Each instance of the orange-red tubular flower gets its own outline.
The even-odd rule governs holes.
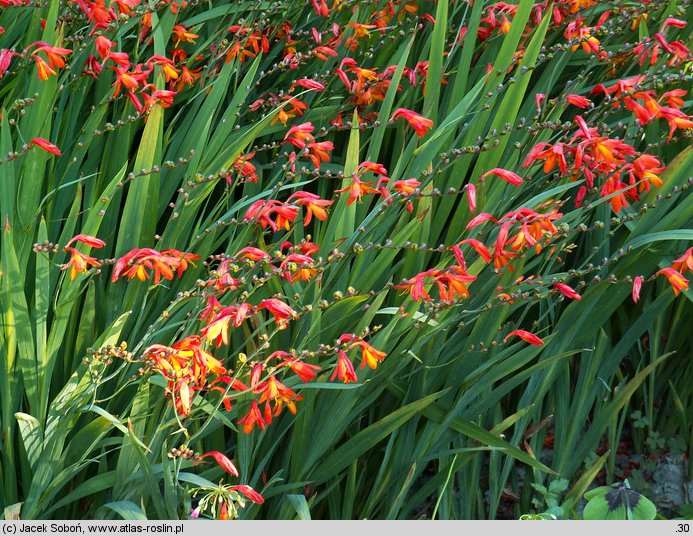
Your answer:
[[[321,163],[330,161],[330,157],[329,153],[334,150],[334,144],[330,141],[323,141],[321,142],[312,142],[307,145],[308,152],[307,156],[312,162],[316,169],[320,169]]]
[[[285,359],[284,365],[288,367],[305,383],[312,381],[316,376],[316,371],[321,370],[321,367],[317,365],[306,363],[302,361],[294,359]]]
[[[360,347],[362,351],[362,360],[360,368],[364,368],[367,364],[372,369],[376,369],[380,361],[384,360],[387,355],[386,353],[376,349],[365,341],[360,340],[352,343],[351,347]]]
[[[426,290],[424,285],[426,284],[425,279],[434,275],[438,272],[435,270],[427,270],[429,271],[422,272],[407,280],[403,283],[395,286],[396,289],[403,289],[404,291],[409,293],[414,301],[431,300],[431,296]]]
[[[78,234],[71,239],[65,246],[69,246],[75,242],[79,242],[88,246],[96,248],[100,248],[104,247],[106,243],[102,240],[98,238],[88,235],[82,234]]]
[[[30,141],[29,146],[37,146],[40,148],[57,156],[61,156],[62,153],[58,147],[44,138],[36,137]]]
[[[65,270],[71,267],[70,280],[74,280],[78,273],[87,273],[88,266],[98,267],[102,264],[93,257],[83,254],[71,247],[65,247],[63,250],[71,254],[71,258],[69,262],[62,266],[61,270]]]
[[[399,180],[394,182],[393,185],[394,190],[403,195],[407,196],[412,195],[415,191],[421,184],[418,180],[414,178]]]
[[[226,472],[235,477],[239,477],[239,473],[237,469],[230,459],[222,453],[218,451],[212,451],[206,453],[201,456],[201,458],[205,458],[209,456],[213,457],[215,460]]]
[[[95,46],[98,53],[101,58],[104,58],[110,54],[111,50],[115,45],[115,43],[107,38],[103,36],[98,36],[95,40]]]
[[[533,345],[537,346],[541,346],[545,343],[541,338],[527,331],[518,329],[511,332],[505,336],[504,341],[508,339],[513,336],[517,336],[526,342]]]
[[[682,290],[687,290],[689,281],[680,273],[671,267],[668,267],[660,270],[655,274],[660,275],[664,275],[668,280],[671,285],[675,295],[678,296]]]
[[[686,250],[682,256],[674,260],[671,267],[682,274],[686,271],[690,271],[693,270],[693,247]]]
[[[263,431],[268,423],[264,418],[259,408],[257,400],[253,400],[250,409],[246,415],[238,421],[238,424],[243,424],[243,431],[246,433],[250,433],[257,424]]]
[[[298,318],[298,314],[287,304],[276,298],[269,298],[271,299],[264,300],[257,306],[257,310],[267,309],[272,314],[279,330],[287,327],[288,320]]]
[[[554,283],[554,288],[570,299],[581,300],[581,296],[573,289],[569,286],[562,283]]]
[[[358,378],[356,374],[352,363],[344,351],[340,349],[338,356],[336,366],[330,379],[334,380],[336,376],[337,378],[345,383],[357,382]]]
[[[580,95],[570,94],[566,97],[566,101],[570,104],[583,109],[588,107],[591,105],[591,101],[585,97]]]
[[[347,206],[352,204],[355,201],[361,202],[363,195],[371,193],[377,194],[381,192],[369,185],[374,183],[372,182],[366,182],[362,181],[355,175],[352,176],[352,185],[343,189],[335,190],[335,192],[340,193],[349,192],[349,197],[347,202]]]
[[[311,122],[307,122],[292,127],[288,130],[283,140],[292,144],[298,149],[304,149],[307,143],[309,143],[314,139],[311,133],[313,132],[314,128]]]
[[[481,242],[475,239],[465,239],[459,243],[459,245],[466,244],[470,245],[482,258],[486,263],[490,263],[492,258],[492,257],[487,247]]]
[[[467,230],[470,230],[477,226],[478,226],[487,221],[493,221],[498,224],[498,219],[494,218],[492,214],[486,213],[480,213],[469,221],[466,227]]]
[[[401,117],[405,119],[415,131],[418,136],[423,137],[429,129],[434,126],[434,122],[431,120],[413,111],[403,108],[398,108],[393,114],[391,118],[391,122]]]
[[[305,89],[312,90],[320,92],[324,91],[325,87],[323,84],[314,80],[306,78],[303,78],[296,81],[291,85],[290,90],[297,86],[301,87]]]
[[[319,220],[324,221],[327,219],[327,211],[323,208],[332,205],[335,201],[322,199],[318,195],[303,191],[299,191],[291,195],[288,199],[290,201],[295,198],[295,203],[305,208],[304,226],[307,226],[310,222],[313,215]]]
[[[250,486],[246,485],[239,484],[229,488],[233,491],[237,491],[244,495],[248,499],[253,502],[257,504],[264,504],[264,499],[257,491],[253,490]]]
[[[526,168],[530,166],[537,160],[544,160],[544,164],[543,169],[545,173],[549,173],[557,164],[561,173],[567,175],[567,162],[564,154],[570,149],[564,149],[564,144],[558,142],[552,145],[545,142],[541,142],[532,149],[523,163],[522,167]]]
[[[497,176],[501,178],[512,185],[517,187],[521,185],[523,181],[521,177],[515,173],[510,171],[499,168],[495,168],[490,170],[483,174],[481,178],[482,180],[491,175]]]

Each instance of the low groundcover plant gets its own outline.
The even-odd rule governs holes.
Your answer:
[[[234,2],[154,0],[0,0],[0,461],[0,511],[22,519],[412,519],[581,518],[592,489],[603,490],[584,516],[613,515],[604,496],[642,497],[634,488],[648,480],[642,461],[679,454],[690,473],[692,387],[689,278],[693,268],[689,94],[692,75],[688,0],[507,2],[452,0],[243,0]],[[656,515],[645,497],[637,515]]]

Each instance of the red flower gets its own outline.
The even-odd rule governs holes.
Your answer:
[[[581,300],[581,296],[573,289],[569,286],[561,283],[555,283],[554,286],[557,290],[567,297],[571,299],[577,300]]]
[[[481,176],[481,181],[490,175],[496,175],[512,185],[517,187],[521,185],[523,181],[521,177],[515,173],[510,171],[499,168],[495,168],[489,171],[488,171]]]
[[[298,318],[298,314],[287,304],[276,298],[269,298],[271,299],[264,300],[257,306],[257,310],[267,309],[272,314],[279,329],[287,328],[288,320]]]
[[[504,341],[513,336],[517,336],[530,344],[537,346],[542,346],[544,343],[542,339],[535,335],[527,331],[518,329],[513,331],[504,337]]]
[[[432,120],[428,119],[413,111],[403,108],[398,108],[393,114],[391,118],[391,122],[401,117],[405,119],[415,131],[418,136],[423,137],[429,129],[433,127],[434,123]]]
[[[586,97],[574,94],[569,94],[566,98],[567,102],[575,106],[583,109],[589,107],[592,102],[588,99]]]
[[[98,238],[90,236],[91,235],[78,234],[71,239],[65,246],[69,246],[76,241],[84,244],[88,246],[96,248],[100,248],[104,247],[106,243],[102,240]]]
[[[307,143],[314,139],[311,133],[314,131],[314,127],[310,121],[290,128],[284,138],[284,141],[290,143],[299,149],[304,149]]]
[[[466,187],[468,206],[471,213],[475,212],[477,207],[476,194],[476,190],[474,184],[469,183]]]
[[[264,504],[264,499],[259,493],[254,490],[249,486],[245,485],[236,485],[230,488],[233,491],[237,491],[243,494],[247,498],[251,501],[257,504]]]
[[[37,137],[30,140],[29,146],[37,146],[44,150],[53,154],[57,156],[61,156],[61,152],[58,147],[47,140],[43,138]]]
[[[286,359],[284,363],[289,368],[305,383],[312,381],[316,375],[316,371],[321,370],[321,367],[317,365],[309,364],[299,360]]]
[[[297,86],[299,86],[309,90],[313,90],[318,92],[322,92],[325,88],[324,85],[314,80],[306,78],[303,78],[298,80],[291,85],[290,90]]]
[[[239,477],[239,472],[231,460],[222,453],[218,451],[212,451],[206,453],[201,456],[202,459],[209,456],[213,457],[215,460],[226,472],[235,477]]]
[[[490,252],[483,243],[475,239],[466,239],[462,241],[461,240],[460,245],[465,244],[469,244],[482,258],[486,263],[490,263],[492,258]]]

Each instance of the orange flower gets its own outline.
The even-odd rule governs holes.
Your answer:
[[[403,283],[395,286],[396,289],[402,289],[409,293],[414,301],[431,300],[431,297],[424,287],[426,283],[425,279],[436,273],[436,270],[427,270],[429,271],[422,272],[407,280]]]
[[[61,270],[65,270],[71,267],[70,280],[74,280],[78,273],[87,273],[88,266],[100,267],[101,263],[94,258],[83,254],[71,247],[65,247],[63,250],[71,254],[70,261],[62,266]]]
[[[513,259],[517,254],[504,249],[508,242],[507,239],[510,227],[510,222],[506,222],[501,225],[494,249],[494,267],[499,270]],[[512,265],[508,270],[513,271]]]
[[[128,72],[127,68],[121,67],[111,67],[116,73],[116,80],[114,84],[114,96],[118,95],[123,87],[130,91],[136,91],[139,87],[142,77],[137,75],[135,72]]]
[[[37,73],[40,80],[46,80],[52,75],[57,75],[56,71],[52,69],[50,65],[44,60],[40,57],[36,55],[32,55],[32,58],[35,60],[37,68]]]
[[[181,252],[171,249],[161,252],[148,248],[141,248],[132,250],[116,261],[112,277],[112,282],[116,282],[121,275],[130,279],[136,277],[141,281],[147,280],[151,274],[147,271],[154,269],[154,283],[158,284],[162,276],[168,280],[172,280],[174,276],[173,269],[177,271],[179,277],[192,260],[201,258],[194,254]]]
[[[368,186],[374,182],[366,182],[362,181],[354,174],[352,178],[352,185],[343,189],[335,190],[338,193],[349,191],[349,197],[347,202],[347,206],[351,205],[355,201],[361,202],[361,200],[364,194],[374,193],[375,194],[379,193],[378,189]]]
[[[552,145],[545,142],[541,142],[532,149],[523,163],[523,168],[527,168],[537,160],[544,160],[544,164],[543,169],[545,173],[548,173],[558,164],[560,172],[564,175],[567,174],[567,161],[566,163],[564,144],[559,142]]]
[[[287,304],[276,298],[269,298],[271,299],[264,300],[257,306],[257,310],[267,309],[272,314],[279,330],[287,327],[288,321],[290,319],[294,319],[298,318],[298,314]]]
[[[344,351],[340,349],[338,356],[336,366],[330,379],[334,380],[336,376],[337,378],[345,383],[357,382],[358,380],[352,363]]]
[[[285,404],[291,414],[296,414],[296,406],[295,402],[303,399],[303,397],[297,394],[292,390],[277,380],[275,376],[270,376],[267,381],[259,384],[256,388],[254,392],[262,394],[259,400],[260,403],[274,401],[274,416],[279,416]]]
[[[308,143],[314,139],[311,133],[313,132],[314,128],[311,122],[307,122],[290,128],[284,138],[284,141],[290,143],[299,149],[304,149],[307,143]]]
[[[97,51],[101,58],[103,58],[109,55],[111,51],[112,47],[114,47],[115,43],[107,38],[103,36],[98,36],[95,40],[95,46]]]
[[[307,157],[311,160],[316,169],[320,169],[321,162],[330,162],[330,157],[329,153],[335,148],[331,141],[324,141],[322,142],[315,142],[307,144],[308,152]]]
[[[226,307],[220,311],[212,321],[201,331],[201,335],[209,342],[216,340],[216,346],[229,345],[228,330],[230,323],[235,327],[239,327],[243,322],[247,318],[252,314],[252,306],[247,303],[242,303],[239,307],[234,306]]]
[[[421,184],[417,179],[413,178],[410,179],[400,180],[393,182],[393,188],[399,193],[406,196],[412,195],[415,191]]]
[[[423,137],[429,129],[434,126],[434,122],[410,110],[403,108],[398,108],[393,114],[391,118],[391,122],[401,117],[405,119],[415,131],[418,136]]]
[[[200,36],[191,32],[187,30],[185,26],[181,24],[178,24],[173,27],[172,31],[174,35],[174,46],[178,47],[181,42],[195,43],[195,39]]]
[[[172,60],[163,56],[159,55],[153,55],[147,62],[148,65],[157,65],[161,67],[165,77],[166,82],[177,79],[179,75],[179,71],[175,68]]]
[[[306,255],[298,254],[295,253],[288,256],[280,265],[280,269],[284,271],[283,276],[293,284],[300,280],[304,281],[308,281],[318,274],[318,269],[312,266],[315,264],[315,260]]]
[[[316,376],[316,371],[322,370],[320,366],[306,363],[302,361],[293,359],[285,359],[284,365],[288,367],[305,383],[312,381]]]
[[[624,207],[628,207],[629,205],[625,196],[625,192],[628,187],[628,185],[624,183],[619,179],[617,174],[614,174],[606,180],[601,190],[601,196],[604,197],[610,196],[610,202],[615,213],[619,213]]]
[[[72,53],[72,51],[68,49],[59,47],[54,47],[42,41],[38,41],[29,45],[29,48],[35,45],[39,45],[35,50],[32,56],[36,61],[37,59],[36,53],[41,52],[46,54],[51,69],[56,67],[61,68],[65,68],[65,62],[64,57]]]
[[[288,200],[296,199],[296,204],[305,207],[304,227],[310,223],[313,215],[319,220],[325,221],[327,217],[327,211],[322,207],[326,207],[332,205],[334,201],[330,200],[321,199],[318,195],[303,191],[298,191],[291,195]]]
[[[469,298],[468,284],[476,280],[476,276],[469,275],[462,266],[453,265],[446,270],[436,274],[435,283],[438,288],[441,300],[445,302],[452,302],[459,298]]]
[[[691,247],[680,257],[674,260],[671,267],[682,274],[688,270],[693,270],[693,247]]]
[[[250,433],[257,424],[263,431],[268,423],[267,423],[259,409],[257,400],[253,400],[250,409],[246,415],[238,421],[238,424],[243,424],[243,431],[246,433]]]
[[[201,336],[193,335],[187,337],[176,343],[171,348],[176,351],[177,357],[185,359],[188,364],[193,363],[193,372],[197,383],[201,386],[205,383],[207,373],[210,372],[217,375],[221,375],[226,374],[227,370],[219,360],[201,348]]]
[[[360,368],[364,368],[366,364],[372,369],[376,369],[380,361],[384,360],[387,354],[385,352],[379,351],[362,339],[351,344],[350,348],[360,347],[362,351],[362,360]]]
[[[673,289],[675,296],[678,296],[682,290],[687,290],[689,281],[680,273],[671,267],[667,267],[657,272],[656,275],[662,275],[666,276]]]

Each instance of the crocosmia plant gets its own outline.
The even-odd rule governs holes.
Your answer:
[[[575,519],[583,517],[584,497],[592,488],[626,490],[673,517],[681,504],[658,503],[646,458],[689,466],[693,371],[690,344],[693,205],[688,193],[693,171],[691,97],[693,74],[690,1],[278,0],[273,2],[176,0],[0,0],[0,511],[19,519]]]

